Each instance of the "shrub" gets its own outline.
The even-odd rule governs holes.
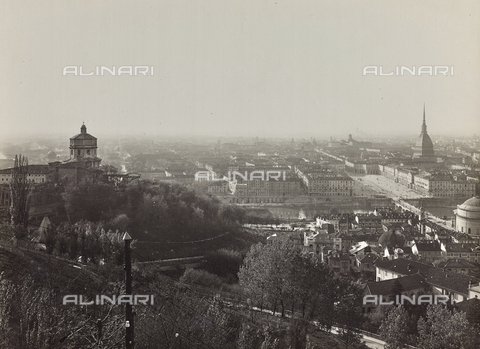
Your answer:
[[[207,262],[206,267],[207,271],[211,273],[215,274],[225,279],[226,282],[230,284],[238,282],[238,277],[237,275],[241,266],[243,262],[242,256],[240,252],[226,249],[220,249],[220,250],[207,254],[206,257]]]
[[[184,273],[180,279],[180,282],[203,286],[213,288],[221,288],[222,284],[222,280],[216,275],[204,270],[199,270],[190,268],[186,269]]]

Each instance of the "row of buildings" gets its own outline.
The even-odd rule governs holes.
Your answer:
[[[218,175],[214,172],[210,178],[212,178],[207,184],[209,193],[224,196],[230,194],[230,203],[280,203],[290,198],[302,195],[325,197],[352,196],[354,181],[344,172],[340,172],[333,168],[323,165],[313,166],[296,166],[292,169],[286,168],[250,167],[248,172],[241,168],[235,172],[241,174],[245,173],[244,178],[239,177],[231,178],[225,177],[219,181]],[[247,175],[253,172],[279,172],[284,175],[277,179],[256,178],[250,179]]]
[[[385,304],[396,300],[396,295],[403,295],[413,299],[422,294],[443,295],[458,305],[480,297],[480,267],[480,243],[466,236],[459,237],[457,233],[435,230],[439,228],[424,219],[414,220],[415,214],[387,209],[379,209],[367,215],[376,219],[363,219],[365,215],[346,214],[319,218],[315,224],[310,224],[303,228],[293,228],[290,238],[295,244],[317,256],[319,260],[326,264],[337,274],[345,276],[361,273],[371,281],[364,284],[364,295],[378,302],[364,302],[364,312],[369,313],[380,304]],[[369,223],[365,226],[360,222],[375,221],[374,227]],[[282,235],[278,234],[269,238],[278,238]],[[379,231],[378,224],[383,227]]]
[[[338,160],[344,160],[346,172],[364,174],[376,174],[381,175],[414,190],[423,195],[433,197],[470,197],[476,194],[479,184],[479,174],[472,171],[470,176],[463,166],[458,167],[454,163],[449,166],[450,156],[436,156],[434,149],[433,142],[428,134],[424,107],[421,132],[412,148],[413,152],[410,158],[399,152],[387,152],[384,146],[375,147],[371,144],[363,144],[366,142],[356,142],[350,135],[348,141],[322,150],[323,154],[328,155]],[[342,150],[341,146],[346,147],[353,151]],[[477,153],[473,152],[472,158],[474,161]],[[356,156],[353,150],[357,150],[360,155]]]
[[[460,308],[468,304],[473,300],[480,301],[480,288],[479,279],[458,271],[463,266],[457,259],[443,261],[443,265],[450,264],[451,268],[447,268],[404,258],[399,258],[390,260],[376,260],[374,264],[375,269],[376,281],[367,283],[364,288],[364,295],[368,297],[374,296],[377,301],[372,303],[366,302],[364,305],[364,311],[368,313],[381,304],[386,304],[397,305],[397,296],[404,296],[414,299],[420,295],[425,294],[441,295],[446,297],[450,302],[454,302]]]
[[[317,256],[319,260],[327,265],[341,277],[361,273],[371,281],[364,284],[364,296],[372,296],[379,301],[375,303],[364,303],[364,312],[369,313],[381,303],[391,302],[398,294],[411,297],[423,294],[443,295],[458,304],[480,298],[480,267],[480,244],[467,236],[459,238],[458,234],[438,230],[426,220],[419,220],[415,223],[415,214],[387,209],[379,209],[370,214],[383,228],[377,230],[377,223],[371,227],[361,227],[362,215],[347,214],[318,218],[316,223],[308,224],[301,228],[292,227],[292,232],[288,234],[277,230],[267,241],[287,236],[299,247]]]
[[[298,177],[302,180],[307,195],[322,196],[352,196],[354,180],[344,173],[338,172],[329,168],[323,168],[321,167],[316,169],[308,168],[303,168],[299,166],[294,168]]]
[[[423,171],[417,168],[406,168],[402,166],[390,165],[379,165],[380,173],[387,178],[392,180],[418,192],[423,195],[433,197],[450,197],[454,196],[469,197],[475,195],[478,184],[478,179],[468,176],[461,171],[449,171],[445,170],[441,171]]]
[[[338,196],[352,196],[354,183],[347,173],[370,174],[382,175],[415,191],[422,195],[430,197],[470,197],[476,194],[479,184],[478,176],[467,175],[466,171],[446,168],[445,164],[437,162],[438,158],[435,154],[432,140],[428,134],[424,108],[421,132],[415,144],[412,148],[413,152],[410,159],[403,157],[396,158],[394,153],[391,153],[391,161],[387,160],[380,154],[385,152],[386,146],[382,145],[376,150],[371,142],[357,142],[350,134],[348,140],[335,145],[331,141],[328,147],[322,149],[312,148],[323,159],[313,162],[303,157],[302,162],[290,166],[297,178],[301,180],[303,191],[298,193],[315,196],[333,197]],[[259,195],[257,189],[249,190],[249,184],[244,183],[245,190],[238,191],[237,195],[248,197],[255,197]],[[348,149],[361,151],[359,156],[349,156]],[[211,192],[218,192],[218,184],[212,186]],[[215,166],[206,166],[205,168],[214,170]],[[259,184],[252,184],[252,188],[259,188]],[[296,195],[296,189],[290,195]],[[293,182],[294,177],[290,177]]]

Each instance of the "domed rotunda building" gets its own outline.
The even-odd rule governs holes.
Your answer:
[[[467,200],[461,205],[457,205],[457,209],[454,210],[455,216],[455,229],[460,232],[466,233],[477,239],[480,238],[480,197],[478,195]]]

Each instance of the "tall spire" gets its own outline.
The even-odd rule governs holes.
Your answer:
[[[426,133],[427,131],[427,129],[425,117],[425,104],[424,102],[423,115],[423,122],[422,127],[421,129],[422,133]]]

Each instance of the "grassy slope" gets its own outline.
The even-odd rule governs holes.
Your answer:
[[[89,268],[74,262],[54,257],[39,251],[22,250],[15,248],[10,249],[0,246],[0,272],[3,272],[3,278],[13,282],[21,282],[24,278],[31,277],[41,286],[60,288],[66,295],[66,292],[84,289],[86,284],[93,288],[101,280]]]
[[[137,256],[133,256],[139,260],[138,261],[187,257],[203,255],[208,252],[217,250],[223,248],[244,252],[248,251],[249,247],[258,242],[265,242],[265,239],[257,235],[246,232],[241,232],[236,234],[232,233],[218,238],[202,242],[188,243],[170,243],[172,244],[164,243],[138,242],[134,251],[144,258],[143,259]]]

